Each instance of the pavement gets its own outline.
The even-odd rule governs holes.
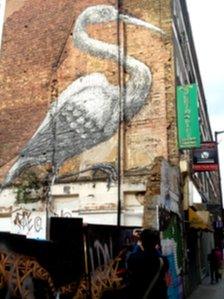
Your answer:
[[[210,281],[209,277],[206,277],[198,287],[191,295],[188,299],[224,299],[224,278],[221,279],[218,283],[214,284],[210,284]]]

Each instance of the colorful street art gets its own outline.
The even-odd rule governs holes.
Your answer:
[[[80,219],[73,221],[72,237],[70,234],[70,240],[62,240],[58,239],[53,241],[46,241],[29,239],[24,236],[16,234],[4,233],[0,233],[0,298],[17,298],[30,299],[39,298],[43,299],[48,298],[54,298],[59,295],[61,299],[66,294],[67,298],[72,298],[79,288],[80,282],[83,276],[85,276],[84,264],[83,235],[82,228],[80,231]],[[52,234],[57,236],[58,232],[52,224]],[[68,222],[66,217],[64,222]],[[72,224],[70,220],[69,225]]]
[[[47,296],[57,294],[67,294],[71,293],[75,294],[79,286],[79,282],[73,282],[69,284],[56,288],[53,281],[51,276],[45,268],[41,266],[39,262],[33,257],[14,253],[9,250],[5,250],[0,252],[0,289],[6,289],[6,298],[15,298],[32,299],[39,298],[35,292],[35,280],[41,281],[43,290],[42,296]],[[43,299],[48,297],[40,297]]]
[[[55,221],[51,228],[51,235],[55,240],[52,242],[47,241],[29,240],[22,236],[2,233],[1,237],[0,248],[0,296],[5,289],[7,291],[16,298],[21,298],[28,299],[39,298],[43,299],[53,295],[58,295],[61,299],[66,294],[71,297],[64,297],[67,298],[82,299],[86,298],[99,299],[104,291],[104,290],[121,287],[124,283],[124,278],[126,266],[126,255],[133,243],[133,237],[132,233],[133,229],[124,227],[120,228],[113,226],[89,225],[79,232],[75,230],[80,226],[79,221],[71,226],[72,220],[65,218],[61,218],[56,222],[61,225],[64,220],[72,233],[66,236],[56,231]],[[41,297],[36,295],[37,291],[42,292]],[[83,239],[85,249],[83,251]],[[36,286],[36,281],[40,282]],[[84,270],[84,263],[86,266]]]
[[[133,228],[129,228],[125,227],[119,228],[115,226],[99,225],[88,225],[87,233],[88,249],[88,255],[91,283],[92,298],[100,298],[100,297],[105,289],[118,288],[124,285],[124,277],[126,269],[125,260],[127,254],[130,249],[131,244],[133,244],[133,236],[132,234]]]
[[[81,299],[88,298],[99,299],[105,291],[118,289],[124,286],[128,278],[127,273],[127,264],[128,258],[136,246],[136,240],[133,233],[133,228],[104,225],[85,225],[80,227],[80,219],[76,218],[54,218],[51,227],[51,242],[47,241],[31,240],[27,239],[23,236],[7,234],[1,234],[0,251],[0,293],[3,288],[9,288],[12,293],[20,299],[21,292],[25,292],[24,285],[29,285],[29,292],[35,288],[35,279],[41,281],[45,287],[46,294],[57,294],[64,298],[62,294],[68,294],[70,297],[65,298]],[[179,226],[176,218],[172,217],[169,227],[163,232],[161,242],[162,252],[169,262],[169,269],[166,275],[166,280],[168,288],[167,293],[169,299],[179,299],[183,298],[183,288],[181,260],[181,244]],[[10,281],[13,285],[8,285]]]
[[[89,37],[86,27],[91,24],[95,24],[106,23],[112,21],[122,21],[126,24],[132,24],[146,28],[156,33],[163,34],[162,30],[153,25],[133,17],[124,14],[120,14],[113,6],[105,5],[96,5],[88,8],[80,14],[76,21],[73,32],[74,43],[80,50],[94,56],[104,59],[109,59],[117,62],[125,69],[129,76],[129,79],[125,87],[121,87],[110,84],[104,74],[98,73],[91,74],[81,77],[68,86],[59,96],[57,100],[52,105],[45,118],[35,133],[20,154],[18,159],[9,172],[3,184],[7,185],[25,169],[31,166],[46,163],[53,163],[55,172],[64,161],[83,152],[112,137],[117,130],[120,119],[120,112],[121,98],[123,103],[123,119],[127,121],[131,120],[136,113],[140,110],[145,103],[147,99],[152,81],[152,77],[151,72],[148,66],[134,58],[125,54],[124,50],[120,47]]]
[[[167,293],[168,295],[168,299],[179,299],[183,298],[183,285],[182,272],[181,274],[182,268],[182,263],[181,265],[182,257],[182,246],[180,226],[178,223],[177,216],[173,216],[170,220],[169,225],[163,233],[163,237],[161,242],[163,254],[167,257],[169,263],[169,267],[168,278],[169,276],[168,289]]]

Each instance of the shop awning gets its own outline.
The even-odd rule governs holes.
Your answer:
[[[191,208],[189,208],[189,217],[190,227],[197,229],[208,230],[212,230],[212,227],[210,219],[210,215],[208,211],[196,211]]]

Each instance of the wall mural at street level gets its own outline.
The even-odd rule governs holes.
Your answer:
[[[16,234],[20,234],[25,235],[29,238],[45,239],[46,235],[45,237],[46,216],[45,212],[31,211],[23,207],[24,208],[20,207],[12,211],[12,216],[11,223],[12,227],[11,231]]]
[[[134,239],[133,232],[133,228],[129,227],[123,227],[119,228],[115,226],[105,225],[88,225],[86,233],[88,248],[87,252],[89,264],[89,270],[91,285],[91,295],[93,299],[97,299],[101,297],[105,290],[119,288],[125,285],[124,281],[127,269],[126,266],[127,258],[132,251],[136,241]],[[81,283],[77,293],[81,294],[85,294],[88,289],[86,283]],[[78,299],[84,297],[74,297]]]
[[[2,295],[8,293],[16,298],[32,299],[35,298],[53,298],[52,295],[60,295],[60,298],[65,298],[82,299],[87,298],[91,293],[91,298],[96,299],[101,298],[103,292],[109,288],[118,288],[124,285],[127,258],[135,247],[136,241],[133,235],[133,228],[127,227],[119,228],[115,226],[87,225],[81,233],[76,231],[77,227],[72,225],[72,233],[67,240],[60,240],[56,237],[55,241],[50,241],[30,240],[18,235],[5,233],[1,233],[0,252],[0,297],[6,298]],[[54,224],[51,228],[53,234],[58,234],[57,228]],[[61,218],[58,222],[61,225],[66,220]],[[85,255],[83,248],[86,243],[86,248]]]
[[[183,298],[183,281],[181,273],[182,271],[182,263],[181,265],[183,249],[182,248],[182,241],[180,225],[177,216],[172,215],[167,223],[168,224],[164,230],[162,234],[162,242],[161,240],[162,250],[163,254],[167,257],[169,264],[169,269],[167,277],[168,279],[167,283],[168,287],[167,294],[169,299],[179,299]]]
[[[41,265],[35,257],[16,253],[12,251],[6,247],[4,247],[4,250],[0,249],[0,267],[1,271],[0,276],[0,296],[4,298],[22,298],[26,299],[45,298],[51,298],[56,297],[60,294],[61,296],[71,294],[76,294],[79,287],[79,281],[75,281],[61,286],[56,288],[54,281],[51,276],[49,272]],[[38,286],[36,283],[38,280]]]
[[[113,6],[105,5],[97,5],[85,9],[79,16],[76,21],[73,32],[74,44],[82,51],[88,53],[93,56],[105,59],[109,59],[120,63],[129,75],[129,79],[126,85],[123,89],[109,83],[105,75],[98,73],[94,73],[81,77],[68,86],[53,103],[45,118],[36,132],[21,152],[17,160],[8,173],[4,182],[5,186],[9,184],[25,169],[34,165],[53,162],[56,170],[61,166],[64,161],[83,152],[112,137],[118,129],[119,119],[119,108],[121,97],[123,100],[123,118],[127,121],[131,120],[139,111],[146,102],[152,81],[152,77],[150,69],[145,64],[130,56],[125,56],[123,49],[115,45],[91,38],[87,32],[87,26],[93,24],[98,24],[118,20],[118,12]],[[142,20],[123,14],[119,14],[119,19],[128,24],[132,24],[146,28],[160,34],[164,32],[159,28]]]

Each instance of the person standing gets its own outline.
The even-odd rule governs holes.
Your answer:
[[[163,299],[167,299],[167,289],[165,279],[165,274],[168,269],[168,263],[166,259],[158,252],[157,246],[159,243],[159,238],[158,233],[146,229],[141,232],[140,238],[141,244],[140,248],[129,255],[127,262],[127,278],[125,286],[120,289],[108,290],[105,291],[100,299],[156,299],[154,298]]]
[[[215,254],[215,258],[217,266],[217,271],[218,281],[221,277],[220,270],[221,270],[222,264],[222,253],[218,246],[216,246],[214,253]]]
[[[211,284],[215,283],[214,282],[218,283],[219,279],[219,270],[221,263],[221,258],[222,260],[221,253],[217,247],[214,250],[213,248],[211,252],[208,256],[208,260],[210,264],[210,274]]]
[[[152,231],[146,229],[141,232],[141,241],[143,250],[137,252],[130,255],[127,263],[128,265],[129,280],[128,291],[129,292],[128,299],[148,299],[152,298],[167,299],[167,289],[165,279],[165,274],[168,269],[168,265],[166,261],[162,256],[158,255],[158,250],[157,252],[156,246],[159,242],[159,238],[158,234]]]

